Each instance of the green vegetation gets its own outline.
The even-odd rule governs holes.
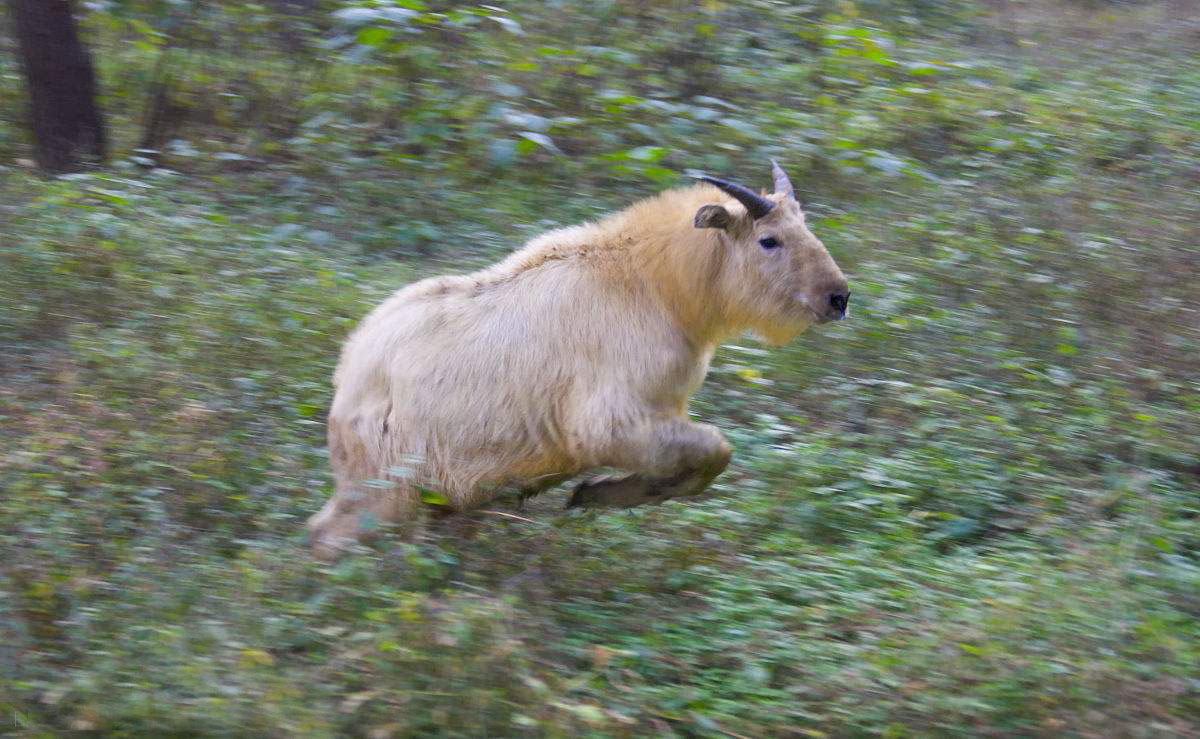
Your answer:
[[[85,16],[118,158],[104,171],[47,180],[26,172],[18,72],[0,56],[0,388],[0,732],[24,737],[88,731],[108,735],[677,735],[681,736],[1186,735],[1200,731],[1200,31],[1182,3],[999,3],[999,11],[943,0],[658,3],[565,1],[491,7],[415,2],[262,6],[236,3],[100,3]],[[562,493],[436,522],[412,545],[390,537],[332,567],[310,560],[301,527],[331,491],[322,427],[338,345],[360,316],[392,289],[422,275],[474,269],[549,226],[595,216],[705,171],[765,186],[771,155],[787,165],[816,231],[852,279],[851,320],[812,331],[781,351],[746,343],[721,350],[694,410],[725,429],[737,452],[708,500],[611,513],[560,512]]]

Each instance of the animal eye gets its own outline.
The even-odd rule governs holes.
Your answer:
[[[778,240],[774,237],[765,237],[759,240],[759,244],[765,249],[773,249],[779,246]]]

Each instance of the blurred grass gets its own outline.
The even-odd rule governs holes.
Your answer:
[[[886,735],[1188,735],[1200,730],[1200,249],[1197,244],[1200,83],[1196,30],[1173,4],[828,4],[570,4],[571,15],[519,2],[502,18],[440,19],[399,45],[356,29],[347,50],[291,59],[256,35],[255,12],[214,3],[176,71],[171,93],[183,111],[150,167],[137,146],[150,66],[165,43],[112,10],[88,16],[120,155],[110,170],[46,182],[8,164],[0,181],[0,353],[0,730],[20,736],[89,731],[109,735]],[[689,167],[765,184],[767,156],[784,159],[823,239],[853,280],[852,319],[770,352],[748,343],[721,350],[694,408],[727,431],[737,455],[708,500],[628,512],[562,514],[558,495],[437,522],[413,545],[390,540],[330,568],[309,561],[301,525],[330,492],[322,424],[339,343],[358,318],[393,288],[422,275],[481,266],[545,227],[594,216],[679,181]],[[26,145],[14,119],[0,129],[0,151],[19,157]],[[9,69],[0,98],[20,99]]]

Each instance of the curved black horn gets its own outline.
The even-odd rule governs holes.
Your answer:
[[[783,193],[795,201],[796,199],[795,191],[787,175],[775,159],[771,159],[773,180],[774,180],[774,193]]]
[[[696,179],[712,184],[736,199],[744,205],[752,218],[756,220],[766,215],[774,207],[774,203],[759,195],[748,188],[738,184],[707,176],[701,176]]]

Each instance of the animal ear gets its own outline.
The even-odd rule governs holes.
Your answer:
[[[733,219],[729,212],[721,205],[709,204],[701,207],[697,212],[694,218],[694,226],[697,228],[719,228],[724,229],[731,223]]]

